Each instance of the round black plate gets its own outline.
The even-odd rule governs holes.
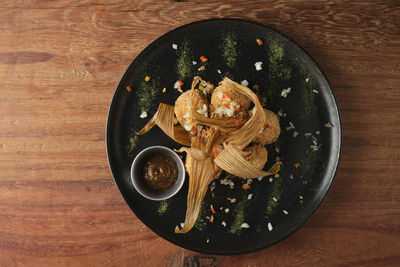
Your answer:
[[[324,199],[332,183],[338,166],[341,149],[341,123],[336,100],[326,78],[314,60],[292,40],[281,33],[263,25],[247,21],[230,19],[212,19],[189,24],[176,29],[162,36],[147,47],[131,64],[122,78],[114,94],[108,114],[106,141],[109,162],[114,179],[122,195],[131,209],[142,222],[159,235],[172,243],[191,250],[215,254],[233,254],[244,253],[264,248],[281,240],[296,230],[310,218]],[[267,165],[272,164],[278,156],[284,163],[278,177],[272,176],[253,180],[248,191],[241,188],[246,179],[232,178],[233,186],[224,184],[216,179],[214,191],[209,190],[205,198],[195,227],[187,234],[174,234],[174,227],[184,221],[186,208],[187,180],[181,192],[169,200],[159,202],[147,200],[136,192],[131,182],[129,173],[132,160],[139,151],[151,145],[162,145],[174,148],[180,147],[156,127],[144,135],[136,136],[135,132],[142,128],[155,112],[160,102],[173,105],[180,93],[173,86],[178,79],[184,82],[183,90],[189,90],[192,79],[197,74],[216,85],[225,75],[237,82],[247,79],[250,88],[258,84],[260,95],[266,98],[266,108],[280,114],[281,134],[277,144],[268,145],[269,159]],[[282,90],[290,87],[291,91],[286,98],[281,95]],[[261,71],[256,71],[254,64],[259,61],[263,62]],[[145,120],[139,117],[143,108],[149,115]],[[200,56],[205,56],[209,60],[202,64]],[[243,223],[249,224],[250,228],[241,228]],[[213,224],[208,219],[212,214],[214,218]],[[260,46],[255,39],[259,39],[263,42]],[[210,208],[212,204],[215,210],[214,215]],[[197,70],[204,64],[205,70]],[[126,86],[131,88],[132,92],[127,92]],[[173,49],[173,44],[177,44],[177,49]],[[150,77],[149,81],[145,81],[146,76]],[[221,178],[228,176],[224,173]]]

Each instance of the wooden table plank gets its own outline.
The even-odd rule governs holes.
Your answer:
[[[305,265],[309,266],[344,265],[400,265],[400,183],[396,180],[400,170],[400,6],[398,1],[290,1],[221,1],[190,0],[182,2],[163,0],[124,1],[120,0],[103,1],[87,0],[79,2],[23,0],[0,0],[0,170],[0,266],[72,266],[272,266]],[[319,63],[333,86],[342,113],[344,146],[340,167],[334,184],[326,200],[313,218],[292,236],[270,248],[249,254],[233,256],[202,255],[179,248],[155,235],[136,218],[124,202],[112,180],[106,157],[104,134],[108,106],[119,79],[134,57],[151,42],[169,30],[190,22],[213,17],[230,17],[254,20],[280,30],[301,44]]]

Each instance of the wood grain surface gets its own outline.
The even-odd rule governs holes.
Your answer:
[[[0,266],[326,266],[357,265],[400,266],[400,4],[398,0],[378,1],[310,1],[306,0],[230,1],[188,1],[178,2],[166,0],[106,1],[95,0],[75,1],[0,0]],[[158,237],[139,221],[124,202],[113,181],[108,165],[105,147],[105,124],[109,104],[119,79],[135,56],[151,42],[166,32],[189,22],[216,17],[229,17],[253,20],[276,28],[296,40],[317,60],[333,86],[342,113],[344,146],[338,174],[325,202],[309,222],[289,238],[267,249],[249,254],[233,256],[202,255],[182,249]]]

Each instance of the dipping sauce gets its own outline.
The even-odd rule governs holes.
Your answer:
[[[152,189],[156,191],[165,191],[176,183],[178,176],[178,168],[177,164],[173,158],[166,154],[158,154],[156,155],[152,155],[147,161],[144,166],[144,175],[146,184]]]

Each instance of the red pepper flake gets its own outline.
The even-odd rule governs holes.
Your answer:
[[[242,188],[245,190],[251,189],[250,188],[250,186],[246,183],[247,184],[243,184]]]
[[[263,43],[260,39],[256,39],[257,44],[261,46]]]
[[[206,57],[202,56],[201,55],[200,60],[203,62],[209,61],[208,60]]]
[[[214,215],[215,213],[215,211],[213,206],[212,203],[210,207],[212,212]]]
[[[217,157],[218,157],[219,153],[217,150],[214,152],[214,156]]]
[[[183,82],[179,80],[177,81],[181,87],[182,86],[184,85],[184,82]]]
[[[217,171],[215,172],[219,171],[219,167],[218,166],[214,164],[214,171]]]
[[[212,184],[210,187],[210,191],[212,192],[215,188]]]
[[[196,131],[195,125],[194,127],[193,125],[191,130],[192,132]]]
[[[225,107],[229,107],[229,104],[228,103],[224,103],[223,106]]]
[[[227,198],[228,201],[232,201],[232,198],[228,197]]]
[[[211,222],[209,223],[212,223],[214,222],[214,216],[212,214],[209,221]]]
[[[132,92],[132,88],[128,85],[129,86],[126,86],[127,93],[128,92]]]
[[[287,113],[283,113],[282,116],[282,117],[286,117],[287,115]]]

